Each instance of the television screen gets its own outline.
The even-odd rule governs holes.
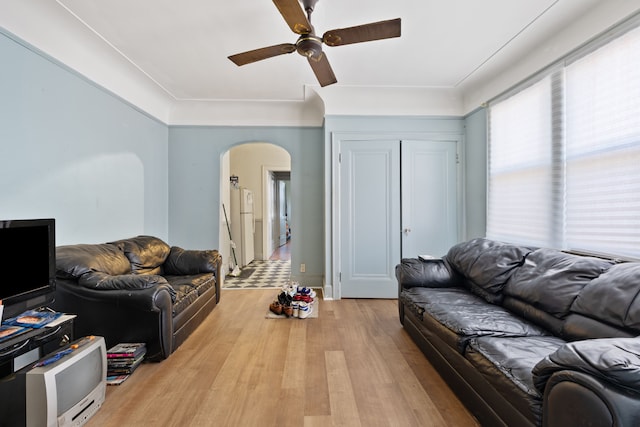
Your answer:
[[[55,221],[51,219],[0,221],[0,297],[5,307],[4,318],[15,316],[26,310],[40,307],[52,301],[55,282]]]
[[[75,405],[88,395],[105,380],[105,375],[103,364],[104,353],[100,347],[96,347],[83,358],[79,358],[77,362],[71,365],[66,369],[56,373],[55,378],[57,392],[57,418],[67,412]]]

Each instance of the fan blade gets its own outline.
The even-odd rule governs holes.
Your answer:
[[[272,0],[285,20],[293,32],[297,34],[309,34],[313,31],[312,27],[303,10],[298,0]]]
[[[389,38],[400,37],[401,33],[401,18],[395,19],[346,28],[330,30],[323,35],[323,42],[329,46],[338,46],[350,44],[370,41]]]
[[[228,58],[237,65],[240,66],[266,59],[279,55],[293,53],[296,49],[296,45],[286,43],[263,48],[262,48],[233,55],[228,57]]]
[[[329,63],[327,56],[323,52],[319,59],[309,57],[308,61],[318,81],[322,87],[333,84],[337,82],[337,80]]]

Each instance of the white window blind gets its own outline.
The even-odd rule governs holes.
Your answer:
[[[566,221],[566,246],[570,248],[633,256],[640,256],[640,29],[635,29],[573,63],[566,68]]]
[[[488,161],[489,175],[487,229],[487,237],[504,241],[514,241],[541,246],[548,243],[549,225],[552,221],[552,154],[551,116],[549,109],[551,102],[550,77],[546,77],[533,85],[510,97],[491,106],[489,113],[489,133],[490,143]]]
[[[640,257],[640,15],[577,51],[509,93],[489,105],[488,201],[487,236],[499,240],[532,245]]]

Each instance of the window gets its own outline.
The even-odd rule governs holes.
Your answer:
[[[494,239],[534,245],[640,257],[640,30],[637,26],[619,29],[616,37],[605,44],[600,40],[576,53],[510,93],[489,104],[489,157],[487,236]]]
[[[551,187],[551,117],[548,110],[551,100],[549,77],[525,89],[491,108],[489,116],[490,145],[488,158],[490,174],[489,186],[488,221],[487,227],[489,235],[498,240],[508,240],[541,246],[549,240],[549,229],[548,224],[552,222]]]

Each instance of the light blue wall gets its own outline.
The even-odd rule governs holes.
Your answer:
[[[421,117],[417,116],[413,117],[409,116],[327,116],[325,119],[325,134],[328,139],[333,132],[351,132],[377,134],[384,134],[393,137],[405,138],[420,135],[445,134],[443,133],[463,134],[463,119],[460,117]]]
[[[480,108],[465,117],[397,117],[327,116],[325,122],[326,158],[329,165],[331,134],[338,132],[351,132],[359,134],[384,135],[400,139],[418,136],[425,136],[453,134],[463,136],[464,156],[464,195],[466,234],[464,238],[469,239],[485,236],[486,226],[486,204],[487,142],[486,109]]]
[[[487,142],[486,109],[481,108],[468,115],[465,119],[465,134],[466,142],[465,147],[466,171],[466,178],[465,201],[467,206],[466,219],[467,239],[486,236],[486,206]]]
[[[5,33],[0,34],[0,219],[51,217],[57,220],[57,244],[101,242],[141,234],[153,234],[165,239],[168,234],[167,195],[168,191],[167,153],[168,133],[167,126],[148,117],[116,97]]]
[[[484,235],[486,155],[485,114],[482,109],[466,118],[360,117],[327,117],[325,127],[170,127],[154,119],[7,33],[0,32],[0,215],[0,219],[46,217],[57,218],[57,244],[101,242],[141,234],[151,234],[187,248],[216,248],[219,242],[220,164],[222,154],[233,146],[247,142],[268,142],[283,147],[292,156],[292,227],[295,231],[292,265],[306,264],[306,274],[294,272],[294,278],[314,286],[322,284],[325,265],[325,222],[331,187],[325,188],[325,174],[331,170],[327,155],[332,132],[384,133],[402,138],[422,133],[457,133],[465,136],[467,231],[469,236]]]
[[[291,156],[291,182],[292,212],[291,225],[296,237],[292,241],[292,267],[305,262],[307,271],[303,274],[292,268],[293,279],[312,286],[320,286],[322,281],[324,252],[323,239],[323,187],[324,173],[322,128],[292,127],[171,127],[169,131],[169,169],[170,175],[169,196],[169,221],[170,239],[174,244],[192,248],[217,248],[219,240],[220,180],[220,171],[222,155],[233,146],[249,142],[263,142],[275,144],[287,150]]]
[[[324,156],[327,169],[325,184],[325,221],[327,230],[331,230],[331,217],[333,213],[332,196],[336,184],[332,182],[331,172],[332,156],[332,141],[335,135],[353,134],[355,136],[373,139],[394,139],[401,140],[405,139],[422,140],[452,137],[464,143],[464,122],[462,117],[414,117],[392,116],[326,116],[325,121],[325,141]],[[325,295],[339,297],[339,291],[334,287],[334,283],[338,278],[337,265],[334,269],[334,255],[330,249],[336,245],[331,234],[327,233],[325,237],[325,245],[328,249],[325,254]]]

